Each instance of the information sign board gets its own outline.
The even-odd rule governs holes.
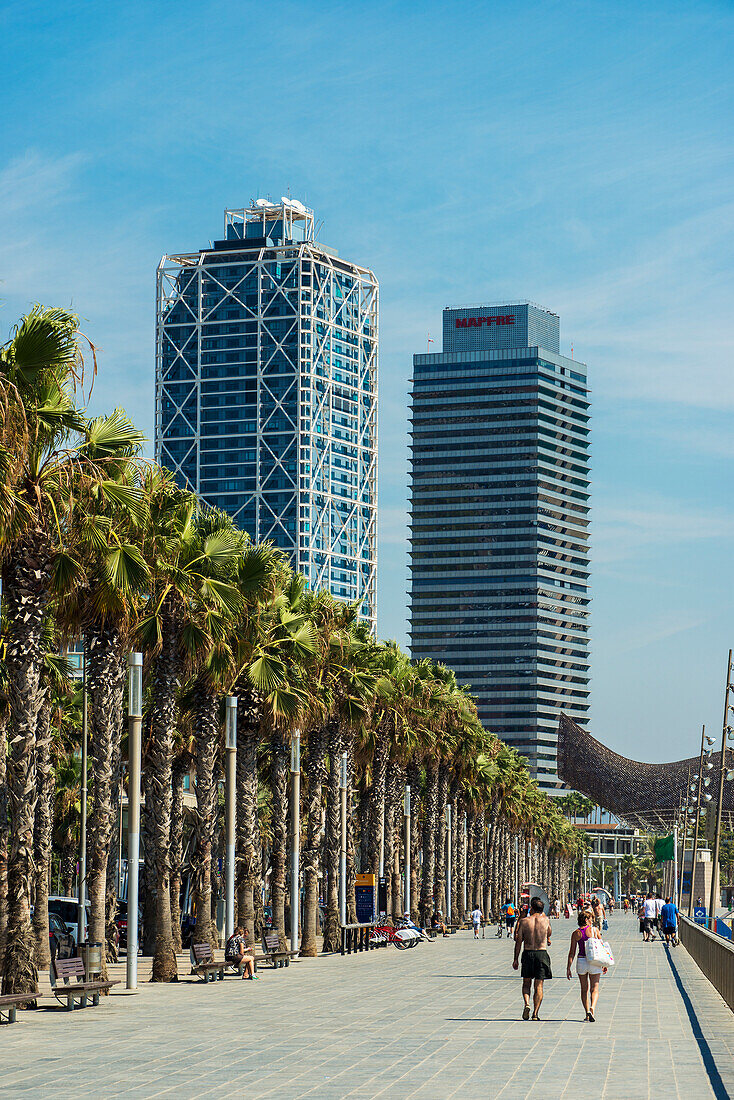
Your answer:
[[[375,918],[375,874],[359,874],[356,876],[355,891],[356,913],[358,923],[371,923]]]

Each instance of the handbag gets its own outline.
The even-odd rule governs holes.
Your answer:
[[[590,937],[585,942],[586,957],[590,968],[594,973],[599,973],[605,968],[615,965],[614,959],[609,944],[596,937]]]
[[[602,923],[602,929],[603,931],[607,931],[609,926],[606,918],[605,917]]]

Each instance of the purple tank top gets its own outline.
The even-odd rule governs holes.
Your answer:
[[[589,931],[587,927],[582,927],[578,943],[578,958],[585,958],[586,956],[585,942],[589,937]]]

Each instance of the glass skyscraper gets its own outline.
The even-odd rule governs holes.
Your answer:
[[[293,566],[304,573],[312,589],[324,588],[347,600],[362,599],[362,616],[375,623],[378,283],[371,270],[340,259],[337,252],[315,241],[314,213],[296,200],[284,198],[278,204],[261,198],[245,209],[225,211],[224,238],[195,253],[163,256],[157,273],[156,459],[213,506],[226,510],[255,541],[269,540],[290,554]]]
[[[528,759],[530,769],[544,791],[557,790],[556,761],[557,725],[562,711],[584,726],[589,712],[589,398],[586,365],[559,355],[559,317],[531,303],[448,308],[443,312],[443,352],[415,355],[412,389],[411,566],[411,651],[414,658],[430,657],[444,661],[473,692],[482,722]]]

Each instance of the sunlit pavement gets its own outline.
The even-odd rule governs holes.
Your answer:
[[[618,961],[612,976],[603,979],[596,1024],[584,1023],[577,978],[566,981],[565,962],[573,921],[553,921],[553,981],[548,983],[540,1023],[521,1022],[521,981],[511,969],[512,942],[492,935],[476,943],[468,931],[402,952],[392,947],[354,956],[299,961],[285,970],[263,970],[256,984],[231,977],[212,985],[188,981],[172,986],[143,986],[138,996],[113,995],[98,1008],[69,1012],[56,1008],[20,1013],[17,1024],[0,1029],[0,1097],[172,1097],[373,1098],[444,1098],[521,1100],[532,1095],[542,1100],[564,1097],[611,1098],[683,1097],[687,1100],[734,1097],[734,1017],[681,946],[669,953],[659,942],[642,945],[633,916],[615,915],[608,934]]]

